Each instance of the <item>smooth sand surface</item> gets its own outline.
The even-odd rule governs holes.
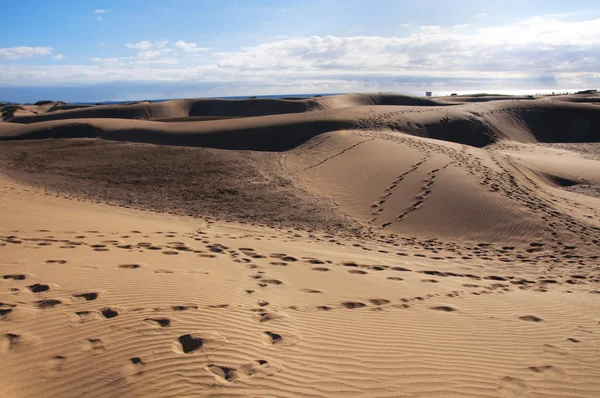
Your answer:
[[[600,108],[591,95],[537,98],[471,97],[424,99],[390,95],[346,95],[305,100],[188,100],[73,109],[61,104],[23,108],[0,123],[0,396],[183,397],[228,396],[273,397],[321,396],[598,397],[600,386]]]

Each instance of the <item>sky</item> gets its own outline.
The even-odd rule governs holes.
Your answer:
[[[5,2],[0,9],[0,101],[29,102],[45,99],[81,102],[227,96],[335,93],[352,92],[497,92],[509,90],[564,90],[600,88],[600,3],[596,0],[514,0],[492,1],[456,0],[452,1],[430,0],[409,1],[397,0],[234,0],[204,1],[188,0],[50,1],[25,0]]]

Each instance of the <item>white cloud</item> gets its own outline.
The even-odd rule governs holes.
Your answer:
[[[90,58],[90,61],[94,63],[98,64],[103,67],[109,67],[109,68],[122,66],[126,64],[122,61],[122,58],[100,58],[96,57],[94,58]]]
[[[134,44],[130,43],[126,43],[125,46],[129,48],[141,50],[143,50],[160,49],[166,47],[170,41],[166,40],[159,40],[154,42],[150,42],[150,41],[145,40]]]
[[[154,58],[158,57],[162,55],[161,51],[151,50],[147,51],[143,51],[137,54],[138,58],[143,59],[147,59]]]
[[[175,42],[173,45],[181,50],[188,52],[197,52],[206,51],[210,49],[208,48],[197,47],[197,44],[192,42],[186,42],[182,40]]]
[[[487,87],[494,85],[509,88],[509,84],[531,87],[563,87],[594,86],[600,83],[600,19],[574,22],[567,22],[557,17],[546,16],[522,21],[511,25],[476,28],[468,25],[442,26],[422,26],[417,32],[399,37],[365,36],[338,37],[326,36],[280,38],[255,46],[214,53],[204,51],[201,64],[189,55],[203,50],[194,43],[179,41],[170,46],[166,40],[156,42],[144,41],[126,46],[138,51],[130,57],[91,59],[93,65],[71,65],[3,67],[0,77],[0,84],[10,84],[16,81],[26,85],[48,85],[68,82],[80,84],[117,81],[195,84],[200,81],[216,85],[235,87],[263,87],[265,91],[312,92],[338,91],[393,90],[408,86],[450,87],[454,89],[476,85]]]
[[[10,48],[0,48],[0,60],[15,60],[50,54],[52,51],[52,47],[12,47]]]
[[[61,60],[66,58],[66,56],[62,54],[58,54],[54,56],[53,55],[53,59],[57,60]]]
[[[411,26],[410,24],[404,23],[405,24],[401,24],[400,27],[407,28]]]
[[[488,16],[488,14],[486,13],[477,13],[479,14],[475,14],[474,17],[477,18],[483,18]]]
[[[178,60],[174,58],[162,58],[158,59],[142,58],[137,59],[139,60],[132,61],[131,60],[130,65],[174,65],[178,63]]]
[[[94,12],[94,14],[105,14],[109,12],[110,11],[108,11],[104,9],[95,9]]]

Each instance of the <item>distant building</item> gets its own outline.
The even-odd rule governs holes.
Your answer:
[[[428,97],[431,97],[432,96],[432,92],[430,91],[428,91],[424,94]]]

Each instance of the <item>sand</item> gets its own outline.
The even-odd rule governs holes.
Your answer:
[[[25,107],[0,121],[0,375],[1,397],[228,396],[276,397],[321,396],[594,397],[600,394],[600,98],[589,95],[531,98],[473,96],[423,99],[386,94],[341,96],[291,100],[189,100],[75,108],[62,104]]]

